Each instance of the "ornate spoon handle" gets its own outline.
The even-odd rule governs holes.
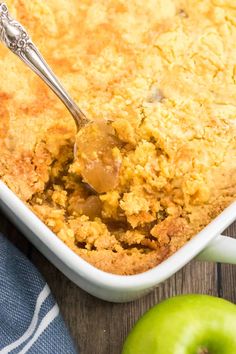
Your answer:
[[[45,83],[50,87],[66,106],[72,115],[76,123],[78,129],[87,124],[89,121],[65,90],[60,83],[44,59],[37,48],[33,43],[23,26],[12,18],[9,14],[8,9],[5,3],[0,3],[0,40],[15,54],[38,75],[42,78]]]

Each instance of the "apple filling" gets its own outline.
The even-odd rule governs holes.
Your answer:
[[[114,189],[118,184],[120,165],[121,164],[118,146],[119,142],[111,125],[109,125],[105,122],[91,123],[81,129],[76,137],[75,162],[71,167],[71,171],[82,176],[83,181],[85,182],[98,193],[103,193]]]

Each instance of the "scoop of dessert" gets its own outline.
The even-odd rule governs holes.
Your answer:
[[[87,183],[92,189],[98,193],[105,193],[115,188],[118,183],[121,160],[119,148],[119,140],[116,136],[114,129],[109,123],[103,121],[101,122],[91,122],[80,129],[76,136],[75,149],[75,160],[71,167],[70,172],[76,173],[82,177],[83,182]]]

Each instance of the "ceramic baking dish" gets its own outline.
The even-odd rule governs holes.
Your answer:
[[[106,273],[89,264],[71,250],[1,181],[0,180],[0,207],[3,211],[11,220],[37,248],[41,253],[72,281],[87,292],[97,297],[108,301],[117,302],[131,301],[149,292],[176,272],[182,267],[195,257],[202,260],[216,261],[236,264],[236,240],[229,237],[221,236],[220,233],[236,219],[236,201],[221,213],[221,214],[177,252],[159,265],[152,269],[141,274],[129,276],[122,276]]]

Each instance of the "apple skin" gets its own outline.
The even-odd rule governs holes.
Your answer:
[[[236,305],[223,299],[205,295],[196,295],[187,295],[177,296],[164,301],[151,309],[138,321],[126,339],[123,349],[122,354],[220,354],[236,354]]]

